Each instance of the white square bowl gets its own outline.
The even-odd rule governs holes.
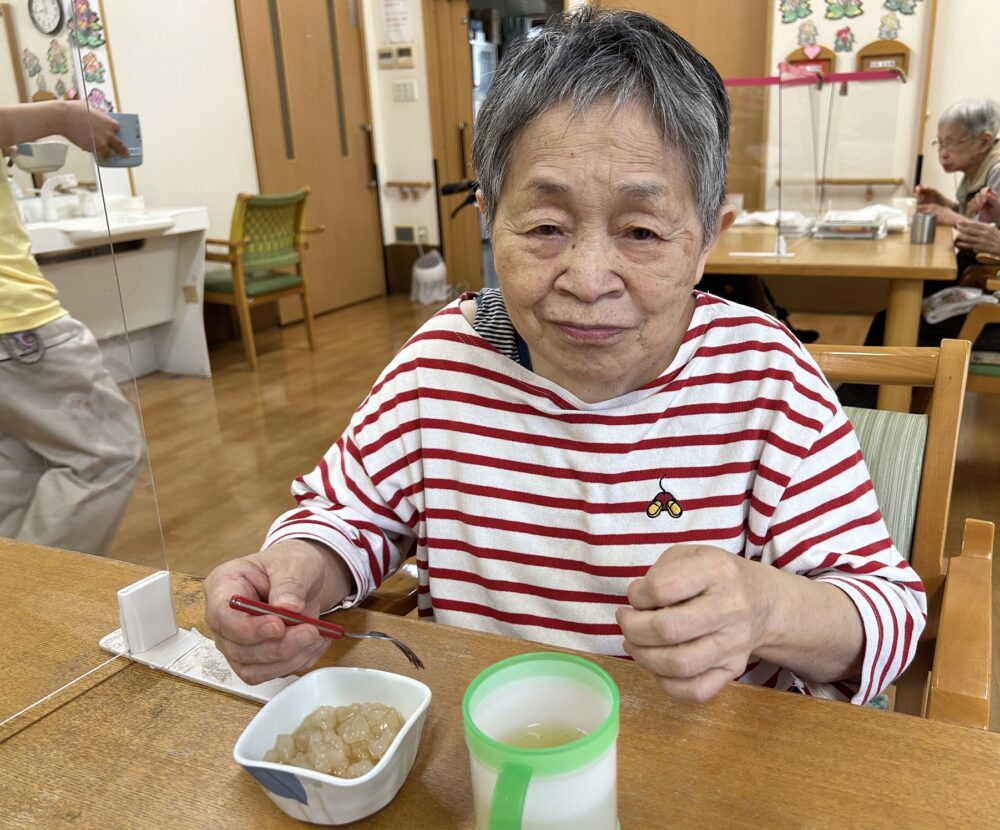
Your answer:
[[[30,173],[44,173],[53,172],[61,168],[65,163],[68,147],[67,143],[56,141],[46,141],[44,142],[28,142],[17,145],[17,152],[14,157],[15,164],[21,169]]]
[[[314,669],[281,691],[266,703],[241,734],[234,747],[233,758],[255,778],[275,804],[291,817],[317,824],[336,825],[352,822],[375,813],[391,801],[403,784],[415,760],[431,692],[425,684],[405,676],[378,670],[344,667]],[[321,706],[340,706],[373,701],[396,708],[406,721],[386,753],[369,773],[354,779],[346,779],[298,767],[263,761],[264,754],[272,748],[279,734],[291,734],[307,716]]]

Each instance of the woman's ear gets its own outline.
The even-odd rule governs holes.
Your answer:
[[[716,237],[732,225],[735,220],[738,212],[735,206],[727,203],[720,210],[716,222],[715,235]]]
[[[477,189],[475,195],[476,199],[476,203],[480,212],[484,216],[486,216],[486,209],[484,200],[483,196],[483,192],[481,189]]]

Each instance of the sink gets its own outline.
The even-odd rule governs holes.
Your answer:
[[[137,235],[144,235],[152,231],[160,231],[170,229],[175,223],[174,216],[170,213],[154,211],[124,211],[120,212],[110,212],[106,223],[104,217],[66,219],[46,224],[47,226],[66,234],[73,243],[81,243],[108,240],[110,234],[111,240]]]

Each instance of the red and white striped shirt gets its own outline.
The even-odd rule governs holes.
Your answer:
[[[265,544],[295,537],[323,542],[344,557],[359,589],[348,605],[361,600],[412,553],[418,558],[420,615],[437,621],[596,653],[624,655],[614,611],[627,602],[626,589],[674,543],[702,543],[838,586],[853,600],[863,621],[866,648],[860,680],[818,685],[762,660],[749,663],[742,681],[863,703],[895,679],[912,658],[927,613],[923,585],[889,539],[855,435],[827,382],[806,352],[785,328],[760,312],[698,293],[689,330],[674,360],[661,376],[628,395],[588,404],[494,350],[473,328],[453,302],[414,335],[385,370],[341,437],[312,472],[292,484],[298,506],[275,521]]]

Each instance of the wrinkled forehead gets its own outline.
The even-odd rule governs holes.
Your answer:
[[[581,173],[586,172],[588,177],[582,184],[603,188],[608,194],[636,201],[655,201],[666,196],[695,205],[689,165],[678,147],[668,141],[648,108],[639,103],[619,107],[603,100],[582,111],[576,111],[568,104],[561,104],[544,111],[523,128],[514,141],[509,163],[506,168],[499,203],[512,192],[531,192],[544,197],[569,199],[581,190]]]

